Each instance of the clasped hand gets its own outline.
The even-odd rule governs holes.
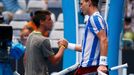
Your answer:
[[[64,46],[66,49],[68,45],[68,41],[65,39],[60,39],[58,42],[59,49],[61,46]]]

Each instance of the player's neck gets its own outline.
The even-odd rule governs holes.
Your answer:
[[[95,7],[90,7],[89,10],[89,14],[90,16],[94,14],[93,13],[97,12],[99,10]]]
[[[39,27],[37,30],[37,31],[42,33],[43,36],[48,37],[47,33],[49,32],[42,27]]]

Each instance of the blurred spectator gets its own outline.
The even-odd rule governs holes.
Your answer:
[[[30,27],[29,26],[24,26],[24,28],[21,30],[21,32],[20,32],[20,39],[18,39],[18,42],[15,42],[12,44],[12,49],[11,49],[11,52],[10,52],[11,54],[10,55],[13,58],[19,62],[15,62],[14,61],[12,62],[12,66],[14,71],[15,66],[14,63],[18,63],[16,65],[17,66],[17,69],[15,71],[14,74],[17,70],[20,75],[24,75],[24,64],[23,64],[23,57],[24,57],[24,53],[25,53],[25,45],[26,45],[26,40],[27,40],[27,38],[32,31],[34,30]],[[25,59],[25,58],[24,59]],[[19,64],[19,65],[18,65]],[[18,65],[18,66],[17,65]],[[15,74],[16,75],[16,74]]]
[[[4,23],[9,24],[13,18],[13,13],[9,12],[10,11],[6,11],[2,13],[4,19]]]
[[[27,26],[32,28],[33,30],[37,30],[37,28],[35,24],[34,24],[32,20],[31,20],[23,27],[25,28]],[[31,19],[35,17],[33,16],[36,15],[35,11],[31,11],[30,13]]]
[[[23,46],[25,48],[27,38],[29,35],[33,30],[32,28],[28,26],[23,26],[25,27],[21,30],[20,35],[20,39],[16,39],[19,41],[17,42],[13,42],[13,46],[12,46],[14,51],[17,51],[13,53],[16,53],[12,55],[14,56],[13,57],[16,59],[20,58],[21,56],[24,52],[23,53],[19,52],[20,50],[19,49],[17,50],[18,49],[14,50],[18,44],[21,46]],[[20,53],[20,55],[17,54]],[[19,46],[18,45],[18,47],[19,47]],[[22,48],[21,47],[21,49],[22,49]],[[16,55],[18,56],[15,56]]]
[[[126,15],[127,17],[131,17],[134,13],[133,14],[134,5],[134,1],[132,0],[126,0]]]
[[[13,59],[18,59],[24,54],[26,42],[27,38],[29,35],[33,30],[31,27],[26,26],[21,30],[20,35],[20,39],[18,39],[18,42],[13,42],[11,52],[10,51],[11,55],[10,53],[11,57],[15,58]]]
[[[134,44],[133,42],[134,40],[134,32],[132,32],[131,18],[129,17],[125,17],[124,28],[124,37],[123,41],[124,45],[123,49],[126,50],[133,49],[134,45],[133,47]]]
[[[126,32],[130,31],[131,32],[132,31],[131,26],[131,17],[125,17],[124,28],[124,32]]]
[[[9,23],[12,19],[13,18],[13,14],[21,14],[26,12],[19,6],[18,1],[19,0],[0,0],[1,3],[2,1],[4,8],[4,12],[2,12],[2,14],[4,18],[5,23],[8,24],[9,24]]]
[[[132,31],[131,18],[130,17],[126,17],[125,19],[124,26],[124,38],[127,39],[134,40],[134,32]]]
[[[4,6],[5,11],[10,11],[10,12],[19,14],[24,12],[20,6],[19,5],[17,1],[18,0],[0,0],[3,4]]]
[[[131,1],[132,5],[132,16],[134,19],[134,0]]]
[[[3,24],[4,22],[4,18],[0,12],[0,24]]]
[[[43,0],[47,7],[48,9],[48,0]]]
[[[27,25],[25,26],[24,27],[21,31],[20,36],[20,38],[19,42],[23,44],[25,47],[27,38],[28,37],[30,33],[34,30],[33,28]]]

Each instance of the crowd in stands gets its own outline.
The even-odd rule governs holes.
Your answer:
[[[123,35],[124,33],[123,38],[123,43],[124,45],[123,46],[124,50],[134,50],[134,0],[126,0],[126,7],[125,11],[126,9],[125,15],[124,24],[124,28],[123,33],[124,31]]]

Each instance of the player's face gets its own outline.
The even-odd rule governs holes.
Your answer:
[[[86,0],[81,0],[80,4],[81,8],[82,11],[84,15],[87,15],[88,13],[89,3],[87,2],[84,1]]]
[[[48,31],[52,30],[53,24],[53,22],[50,15],[47,15],[46,18],[44,26],[45,30],[50,30]]]

